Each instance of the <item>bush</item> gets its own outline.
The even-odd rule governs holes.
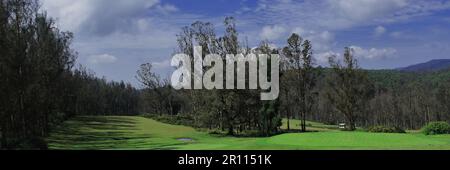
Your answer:
[[[225,132],[215,129],[213,130],[209,130],[208,133],[212,135],[215,135],[224,136],[227,134]]]
[[[148,118],[164,123],[175,125],[193,126],[195,121],[194,122],[194,118],[188,115],[174,115],[176,116],[168,115],[161,115],[147,114],[143,116],[147,118]]]
[[[378,126],[375,126],[368,128],[367,131],[373,133],[406,133],[406,131],[405,130],[398,127],[394,127]]]
[[[426,125],[426,126],[422,128],[422,132],[426,135],[430,135],[445,134],[450,134],[450,124],[446,122],[432,122]]]

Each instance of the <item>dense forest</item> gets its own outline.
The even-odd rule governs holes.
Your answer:
[[[262,41],[258,47],[251,48],[246,41],[241,42],[234,18],[228,16],[224,21],[224,32],[219,34],[213,24],[199,21],[182,28],[176,38],[178,43],[176,53],[183,53],[194,58],[193,46],[202,47],[204,57],[209,54],[218,54],[226,61],[226,54],[277,54],[281,55],[280,94],[279,99],[272,101],[260,101],[260,90],[174,90],[169,81],[156,74],[151,63],[141,65],[137,70],[136,79],[146,87],[140,90],[124,82],[114,82],[99,78],[82,66],[75,67],[77,53],[70,47],[74,34],[59,30],[55,25],[55,21],[39,10],[39,2],[33,0],[0,0],[0,145],[2,149],[21,148],[46,148],[45,137],[62,122],[75,116],[84,115],[145,115],[158,118],[178,119],[179,123],[195,127],[222,131],[230,135],[249,134],[267,136],[279,133],[281,124],[283,118],[303,120],[301,131],[306,131],[306,119],[331,124],[346,123],[348,131],[378,125],[407,129],[417,129],[432,121],[450,121],[450,70],[419,73],[414,73],[391,70],[364,70],[358,66],[358,58],[351,48],[344,49],[344,57],[330,56],[330,67],[321,67],[314,63],[314,48],[311,41],[304,39],[300,35],[294,34],[287,38],[284,48],[273,48],[268,41]]]
[[[1,148],[47,148],[43,138],[49,134],[50,129],[73,116],[85,115],[138,114],[137,107],[140,92],[129,84],[112,82],[97,78],[83,67],[74,68],[76,60],[76,52],[71,49],[70,45],[74,35],[69,32],[64,32],[55,27],[55,22],[44,13],[40,13],[38,0],[0,0],[0,6],[0,127]]]

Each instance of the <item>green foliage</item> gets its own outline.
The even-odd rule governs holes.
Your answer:
[[[327,95],[328,100],[332,103],[336,110],[338,110],[346,120],[348,130],[357,130],[355,125],[358,120],[356,119],[361,116],[359,114],[363,113],[369,101],[373,98],[374,94],[374,90],[373,85],[368,76],[367,72],[359,67],[358,62],[354,53],[353,48],[345,48],[343,61],[337,61],[336,56],[330,57],[329,62],[333,69],[333,73],[328,77],[328,87],[330,87],[330,90],[328,90]]]
[[[39,2],[34,0],[22,0],[18,1],[8,0],[1,0],[0,5],[0,80],[1,84],[0,91],[0,113],[1,148],[16,149],[24,148],[31,149],[46,149],[45,143],[40,139],[48,134],[53,115],[54,117],[60,111],[65,111],[68,100],[64,94],[65,90],[63,82],[67,82],[66,76],[71,70],[76,58],[70,47],[73,37],[72,33],[64,32],[58,29],[52,19],[39,11]]]
[[[149,114],[145,114],[144,117],[152,119],[160,122],[174,125],[178,125],[191,126],[195,125],[195,121],[193,117],[189,115],[161,115]]]
[[[311,115],[313,106],[316,102],[317,93],[314,91],[317,84],[317,79],[319,76],[315,70],[314,67],[313,53],[311,41],[307,40],[303,41],[303,38],[299,35],[294,33],[288,38],[287,43],[288,45],[282,49],[282,53],[285,60],[283,64],[286,70],[284,71],[291,70],[295,73],[295,77],[291,77],[293,81],[294,88],[290,91],[284,91],[285,95],[284,97],[291,98],[287,100],[296,99],[292,102],[294,105],[286,105],[286,103],[290,102],[285,102],[285,107],[292,107],[296,105],[300,106],[300,111],[298,111],[298,117],[302,119],[301,127],[301,131],[306,132],[306,122],[307,116]],[[283,83],[285,90],[290,88],[285,86],[290,84],[288,83]]]
[[[269,135],[277,132],[278,128],[281,124],[278,106],[272,105],[266,105],[266,103],[260,100],[261,90],[243,90],[236,89],[232,90],[182,90],[174,92],[185,97],[186,105],[182,105],[179,113],[170,114],[185,114],[190,115],[194,118],[195,122],[187,125],[201,128],[216,129],[227,132],[231,136],[236,135],[251,134],[255,131],[265,135]],[[193,50],[194,46],[202,46],[203,55],[214,54],[219,54],[225,62],[226,60],[226,54],[240,54],[247,55],[252,51],[247,44],[239,42],[239,35],[236,26],[235,21],[233,17],[227,17],[223,22],[225,29],[223,34],[216,33],[213,23],[199,21],[195,22],[189,26],[184,27],[177,36],[178,48],[177,50],[194,59]],[[263,41],[259,47],[253,50],[255,54],[267,54],[276,53],[277,49],[272,48],[268,42]],[[153,102],[167,100],[167,98],[163,98],[158,100],[153,100]],[[152,103],[152,100],[147,100],[146,103]],[[238,77],[234,77],[236,82]],[[246,80],[247,85],[250,80]],[[146,81],[150,83],[156,81]],[[150,111],[147,113],[157,113]]]
[[[259,112],[261,116],[261,120],[259,121],[261,130],[258,132],[263,136],[268,136],[278,132],[279,127],[283,126],[282,125],[282,120],[280,116],[278,115],[279,103],[278,101],[273,101],[269,102],[265,102]]]
[[[85,114],[103,115],[136,114],[139,91],[129,84],[112,82],[108,82],[104,79],[100,79],[83,69],[73,69],[76,62],[76,53],[71,47],[71,43],[74,37],[72,33],[60,30],[54,20],[38,7],[42,6],[38,0],[0,0],[0,7],[0,138],[0,148],[15,149],[25,148],[30,149],[45,149],[46,145],[42,138],[47,137],[51,128],[76,115]]]
[[[377,133],[405,133],[407,132],[403,129],[396,127],[377,126],[372,126],[367,129],[368,132]]]
[[[426,126],[422,128],[422,133],[426,134],[424,135],[429,135],[446,134],[450,134],[450,124],[446,122],[432,122],[426,125]]]

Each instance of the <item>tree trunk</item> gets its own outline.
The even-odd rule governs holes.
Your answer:
[[[348,119],[349,125],[349,126],[348,130],[352,131],[356,130],[355,122],[353,117],[351,116],[349,116],[349,121]]]
[[[4,149],[7,148],[7,140],[6,133],[6,129],[4,125],[1,125],[4,127],[1,127],[0,134],[1,132],[0,140],[1,138],[0,144],[1,142],[0,146],[0,149]]]
[[[234,129],[232,125],[229,125],[228,130],[228,135],[234,136],[232,135],[234,135]]]
[[[290,115],[288,112],[287,119],[287,130],[290,131]]]
[[[307,113],[303,112],[302,117],[302,132],[306,132],[306,114]]]

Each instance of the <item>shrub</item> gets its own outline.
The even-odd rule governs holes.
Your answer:
[[[168,115],[159,115],[149,114],[145,114],[144,117],[148,118],[164,123],[175,125],[193,126],[195,121],[194,122],[194,118],[188,115],[174,115],[176,116]]]
[[[368,132],[377,133],[406,133],[406,131],[405,130],[398,127],[394,127],[378,126],[374,126],[367,129]]]
[[[450,124],[446,122],[432,122],[426,125],[426,126],[422,128],[422,132],[426,135],[446,134],[450,134]]]
[[[227,134],[225,132],[215,129],[213,130],[209,130],[208,133],[212,135],[217,135],[224,136]]]

